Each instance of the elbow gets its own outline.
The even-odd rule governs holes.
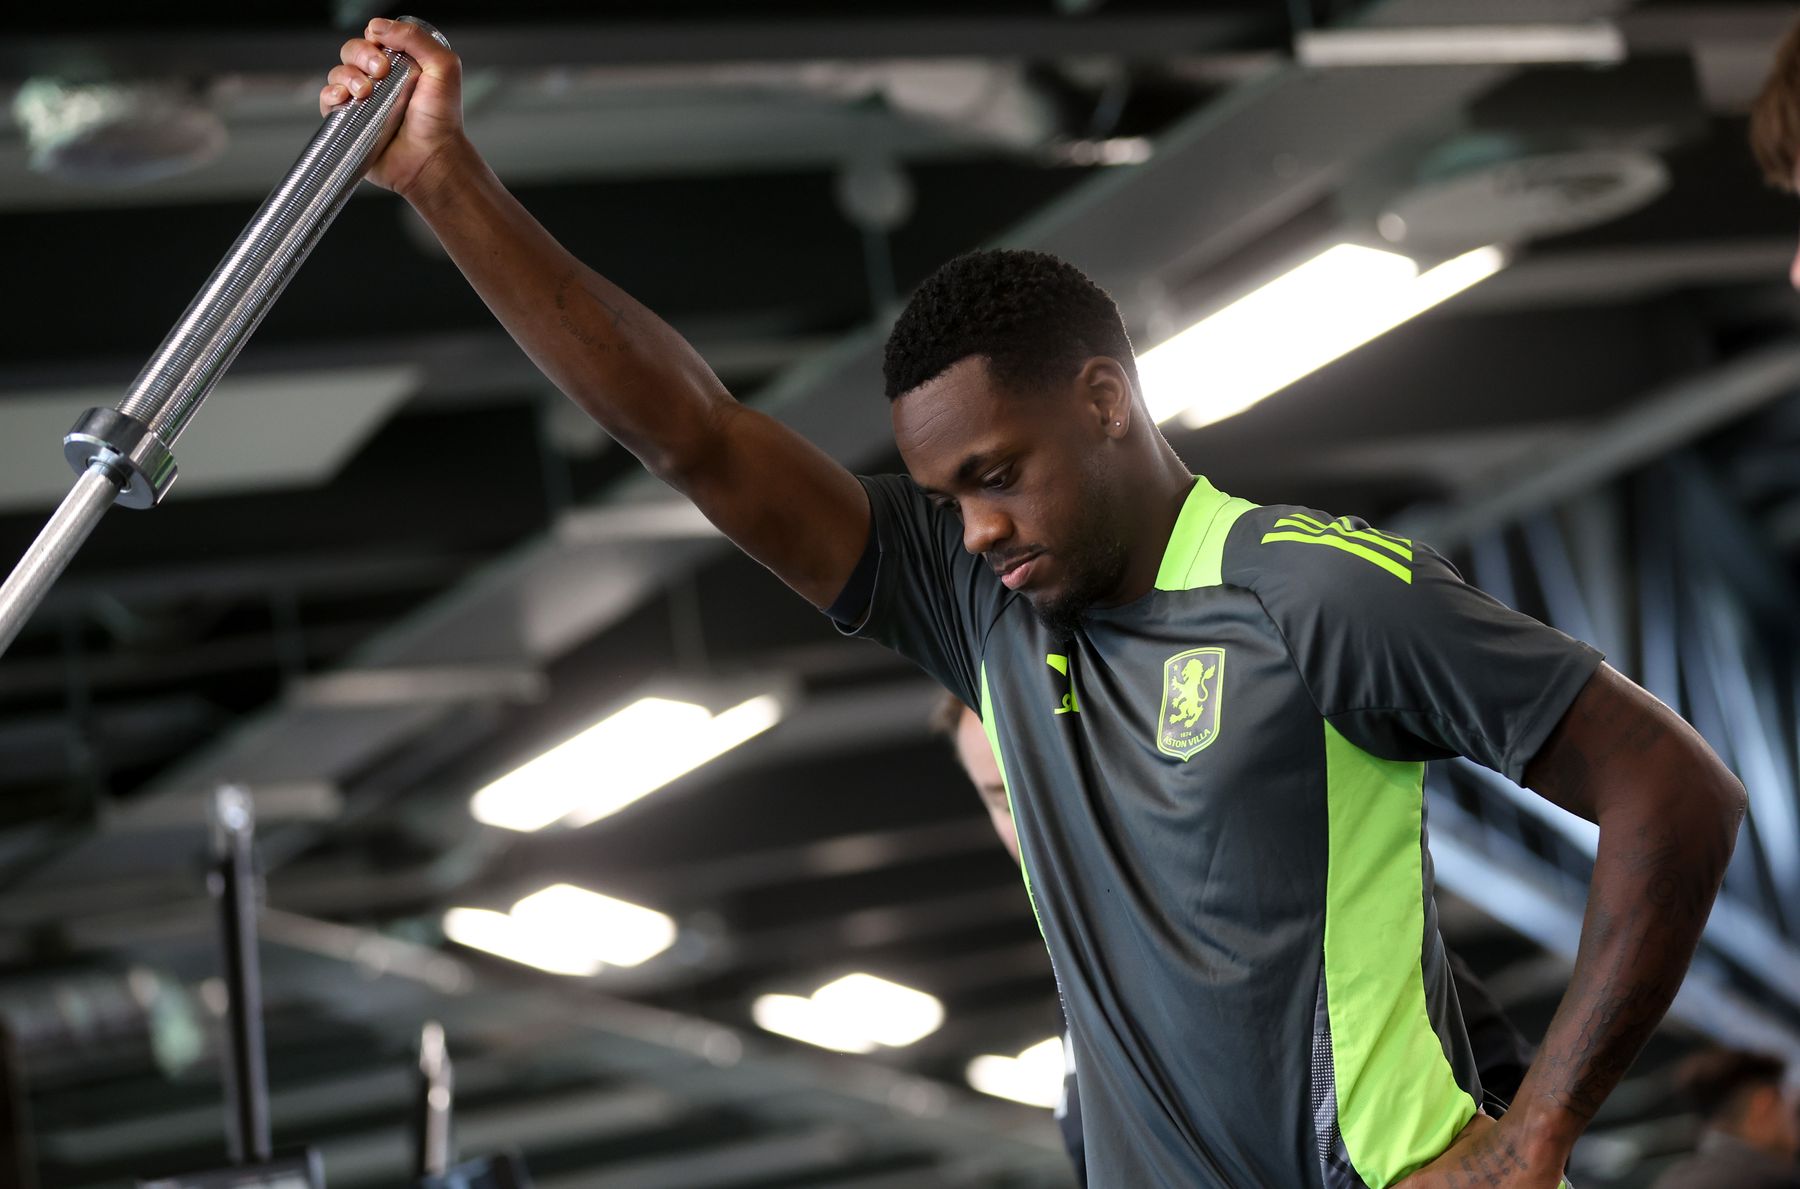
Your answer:
[[[1696,739],[1686,754],[1665,754],[1662,763],[1638,767],[1633,778],[1620,783],[1599,807],[1596,819],[1603,828],[1616,824],[1634,832],[1649,829],[1672,833],[1686,841],[1695,855],[1706,854],[1709,863],[1722,869],[1730,856],[1747,809],[1747,794],[1739,778],[1708,748]]]
[[[721,390],[717,393],[699,392],[689,401],[678,402],[684,411],[670,420],[655,438],[632,450],[653,475],[679,492],[690,493],[695,483],[718,467],[733,415],[744,407]]]
[[[1709,746],[1695,738],[1693,748],[1693,773],[1690,784],[1702,794],[1701,800],[1711,818],[1729,831],[1729,837],[1734,839],[1748,808],[1747,792],[1741,780]]]
[[[1716,791],[1717,811],[1733,845],[1748,809],[1747,791],[1739,778],[1715,759],[1719,769],[1718,787]]]
[[[1707,750],[1687,787],[1683,799],[1688,811],[1685,816],[1695,841],[1716,840],[1714,844],[1703,848],[1710,855],[1721,872],[1735,847],[1738,834],[1747,811],[1747,793],[1741,781],[1718,757]]]

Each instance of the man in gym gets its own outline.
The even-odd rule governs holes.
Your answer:
[[[423,67],[399,131],[368,175],[417,209],[494,314],[553,382],[739,546],[846,629],[900,650],[982,715],[1010,788],[1026,878],[1064,998],[1086,1096],[1083,1124],[1089,1182],[1099,1189],[1392,1186],[1556,1186],[1573,1143],[1651,1032],[1679,986],[1728,859],[1744,804],[1742,788],[1685,722],[1577,643],[1482,596],[1430,549],[1318,511],[1235,500],[1189,472],[1146,413],[1127,336],[1112,301],[1072,266],[1038,253],[988,252],[957,259],[923,284],[891,332],[884,367],[896,441],[910,476],[860,479],[773,418],[737,403],[673,328],[561,248],[498,182],[462,130],[458,57],[412,26],[379,19],[347,43],[320,96],[321,110],[368,95],[390,45]],[[1600,825],[1582,945],[1570,986],[1512,1109],[1496,1122],[1478,1113],[1479,1085],[1437,934],[1420,790],[1426,759],[1467,754]]]

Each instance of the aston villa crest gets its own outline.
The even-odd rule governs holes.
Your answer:
[[[1166,659],[1163,671],[1163,692],[1157,743],[1162,752],[1184,761],[1206,748],[1216,739],[1220,728],[1226,651],[1220,647],[1206,647],[1184,651]]]

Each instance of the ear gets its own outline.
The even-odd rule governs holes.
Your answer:
[[[1133,427],[1133,385],[1125,369],[1117,360],[1103,355],[1086,360],[1077,376],[1077,384],[1083,401],[1092,411],[1096,425],[1104,436],[1117,440],[1126,437]]]

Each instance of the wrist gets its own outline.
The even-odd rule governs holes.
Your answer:
[[[1509,1124],[1529,1168],[1563,1168],[1585,1124],[1583,1120],[1553,1100],[1539,1098],[1529,1101],[1519,1100],[1502,1119],[1502,1123]]]
[[[456,192],[473,178],[483,165],[479,154],[467,137],[459,132],[430,155],[398,193],[422,216],[429,220],[433,212],[453,203]]]

